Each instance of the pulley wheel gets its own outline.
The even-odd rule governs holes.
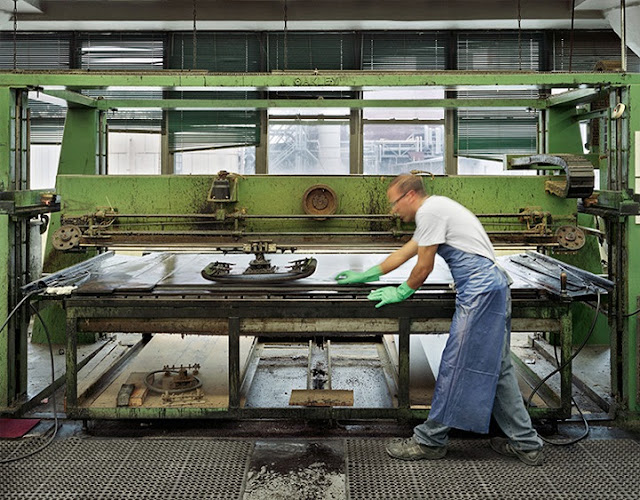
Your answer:
[[[55,249],[60,250],[70,250],[70,249],[78,246],[82,234],[79,228],[73,225],[63,225],[57,230],[55,232],[52,239],[52,244]]]
[[[582,230],[575,226],[566,225],[568,226],[562,226],[557,229],[555,234],[556,240],[561,247],[570,250],[577,250],[583,247],[585,243],[585,235]]]
[[[337,197],[335,192],[329,186],[323,185],[314,185],[306,190],[303,196],[303,206],[305,213],[312,215],[320,215],[320,216],[334,214],[337,208]]]

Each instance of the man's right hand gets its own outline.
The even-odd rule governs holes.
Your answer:
[[[382,274],[382,271],[379,265],[377,265],[363,272],[348,270],[343,271],[337,275],[334,278],[339,285],[359,283],[365,283],[378,280]]]

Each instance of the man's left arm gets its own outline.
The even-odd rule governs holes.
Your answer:
[[[432,245],[424,247],[418,247],[418,260],[411,272],[408,280],[397,287],[392,286],[386,287],[372,291],[368,297],[370,300],[379,301],[375,308],[381,307],[387,304],[400,302],[410,297],[424,282],[433,270],[437,251],[439,245]]]

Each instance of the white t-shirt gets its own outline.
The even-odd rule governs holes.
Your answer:
[[[429,246],[437,244],[447,244],[462,251],[483,256],[495,262],[496,260],[492,245],[486,232],[477,217],[469,210],[454,200],[443,196],[430,195],[418,210],[415,217],[416,229],[412,239],[416,241],[419,246]]]

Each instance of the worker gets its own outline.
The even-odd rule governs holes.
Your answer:
[[[510,335],[511,303],[508,274],[499,267],[489,238],[477,217],[462,205],[447,197],[427,194],[421,178],[410,174],[402,174],[392,180],[386,193],[393,211],[405,222],[415,221],[416,229],[411,240],[390,255],[382,263],[363,272],[343,271],[335,277],[338,284],[364,283],[378,280],[381,275],[391,272],[416,255],[417,260],[407,281],[398,286],[389,286],[372,291],[367,298],[378,302],[376,308],[406,300],[422,285],[434,268],[436,252],[448,264],[457,290],[455,311],[440,366],[429,416],[425,422],[415,427],[412,438],[395,441],[386,446],[389,456],[405,460],[440,459],[446,455],[449,429],[453,428],[488,434],[491,414],[507,437],[493,437],[489,443],[497,453],[517,458],[528,465],[543,465],[542,442],[534,429],[520,393],[510,355]]]

